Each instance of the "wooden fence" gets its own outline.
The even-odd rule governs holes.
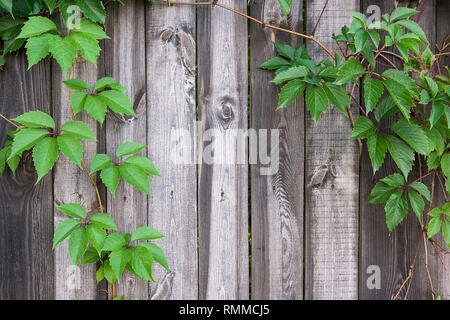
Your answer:
[[[124,140],[148,144],[148,155],[154,162],[163,177],[151,179],[151,197],[121,182],[115,198],[102,189],[108,213],[112,214],[123,232],[147,224],[167,235],[159,242],[167,253],[172,274],[155,267],[156,284],[138,280],[129,275],[123,276],[116,294],[135,299],[391,299],[406,277],[421,233],[414,213],[388,237],[383,206],[365,203],[376,179],[392,172],[394,166],[388,160],[374,179],[366,150],[360,160],[357,144],[349,139],[351,131],[348,119],[332,108],[314,125],[302,98],[283,111],[275,111],[279,88],[268,82],[274,75],[257,67],[274,54],[274,42],[288,42],[297,47],[303,39],[250,23],[244,18],[217,7],[167,6],[150,4],[143,0],[126,0],[124,6],[108,4],[107,34],[112,38],[104,42],[97,69],[91,63],[81,62],[75,66],[73,75],[91,83],[101,76],[113,76],[127,88],[139,119],[110,116],[101,128],[89,116],[81,115],[96,131],[99,143],[88,142],[84,149],[88,164],[95,153],[112,153]],[[62,156],[51,173],[35,186],[36,175],[29,155],[22,162],[15,176],[8,172],[0,181],[0,299],[108,299],[105,284],[96,285],[94,267],[83,266],[74,272],[65,245],[51,249],[54,226],[64,218],[55,205],[77,201],[90,210],[97,210],[97,203],[90,182],[80,169]],[[172,162],[170,142],[173,130],[184,129],[195,142],[208,130],[249,129],[279,129],[279,171],[273,175],[261,175],[264,165],[182,164]],[[59,67],[49,59],[28,70],[25,54],[10,57],[0,76],[0,112],[10,117],[35,109],[51,113],[59,124],[69,118],[68,89],[61,84],[63,76]],[[220,0],[224,4],[243,12],[276,25],[311,34],[327,0],[295,0],[287,26],[276,0],[254,1],[247,8],[247,0]],[[351,20],[345,10],[366,12],[369,5],[378,5],[382,12],[391,12],[398,1],[366,0],[330,0],[314,35],[326,45],[334,47],[330,36]],[[420,21],[434,48],[449,34],[450,1],[431,0],[426,2]],[[430,297],[423,255],[419,254],[409,292],[409,299],[426,299]],[[444,299],[450,299],[450,272],[444,268],[436,256],[430,255],[429,265],[435,289]],[[366,283],[374,268],[380,267],[381,288],[369,288]],[[309,41],[306,45],[316,60],[325,55]],[[6,141],[7,122],[0,122],[0,147]],[[435,194],[435,204],[443,203],[443,194]],[[222,145],[217,152],[232,152]],[[449,255],[443,258],[450,268]]]

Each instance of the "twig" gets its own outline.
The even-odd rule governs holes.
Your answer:
[[[435,293],[430,273],[428,266],[428,251],[427,246],[426,235],[424,231],[423,234],[423,239],[425,254],[425,266],[427,274],[428,280],[430,287],[432,298],[434,301],[435,299]]]
[[[0,117],[2,118],[17,128],[20,127],[14,123],[9,119],[2,114],[0,112]]]
[[[171,5],[181,5],[204,6],[210,6],[215,5],[229,11],[246,18],[254,22],[264,26],[268,28],[288,33],[308,39],[314,42],[318,45],[332,58],[334,58],[330,50],[313,36],[308,35],[279,27],[270,24],[266,24],[263,22],[257,19],[218,2],[211,1],[207,2],[183,2],[171,1]],[[158,0],[159,2],[164,3],[168,3],[169,0]]]
[[[313,29],[312,34],[313,35],[314,35],[317,28],[325,11],[328,4],[329,0],[326,0],[326,1],[319,17]]]
[[[384,56],[381,52],[379,56],[381,57],[387,62],[394,68],[398,70],[397,66],[390,60],[385,56]]]

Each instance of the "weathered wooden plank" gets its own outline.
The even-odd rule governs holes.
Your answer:
[[[25,151],[24,156],[14,176],[7,168],[0,182],[0,299],[54,299],[54,277],[53,254],[51,247],[53,231],[53,210],[52,177],[51,173],[41,180],[39,184],[35,185],[37,177],[32,160],[31,153]],[[27,71],[27,64],[24,52],[22,50],[19,55],[9,57],[5,68],[0,74],[0,113],[9,118],[13,118],[24,112],[37,109],[51,114],[51,91],[50,62],[46,60]],[[1,119],[0,124],[0,148],[7,140],[6,130],[14,130],[13,126]]]
[[[265,129],[269,131],[274,129],[279,131],[279,138],[276,142],[279,153],[273,153],[280,158],[269,164],[275,168],[274,172],[268,175],[262,170],[267,170],[267,164],[262,164],[260,157],[257,164],[251,165],[251,228],[252,232],[251,299],[303,299],[303,230],[304,134],[304,109],[303,98],[299,98],[296,102],[284,109],[275,111],[278,100],[278,92],[280,88],[269,82],[275,74],[259,69],[259,65],[275,55],[274,42],[288,43],[297,48],[302,42],[301,38],[254,24],[251,27],[251,42],[250,46],[251,58],[251,128],[256,130]],[[262,1],[255,1],[251,8],[252,16],[271,24],[299,32],[302,32],[302,1],[295,1],[292,8],[288,26],[276,0],[265,1],[264,11]],[[267,138],[268,154],[270,155],[271,138]],[[262,149],[255,144],[251,148]],[[265,142],[259,140],[260,144]]]
[[[358,149],[355,141],[350,141],[351,127],[348,119],[335,108],[330,108],[315,125],[310,115],[306,117],[306,156],[305,171],[306,179],[305,239],[306,243],[305,298],[310,299],[356,299],[358,295],[358,208],[359,172]],[[353,0],[338,1],[330,0],[315,33],[315,37],[327,46],[334,47],[332,33],[339,33],[342,26],[350,22],[351,18],[346,14],[346,10],[359,11],[359,1]],[[326,1],[307,1],[307,32],[311,33],[320,16]],[[326,57],[326,53],[313,44],[308,43],[309,51],[316,61]],[[356,116],[357,108],[353,107]]]
[[[200,299],[247,299],[249,295],[248,244],[248,164],[238,164],[237,161],[240,156],[232,130],[247,128],[247,66],[248,62],[247,39],[247,20],[220,8],[207,6],[198,10],[198,58],[199,74],[198,78],[199,102],[199,117],[202,123],[202,142],[200,148],[203,161],[199,168],[199,291]],[[242,12],[246,12],[246,1],[225,0],[220,2]],[[226,164],[217,164],[221,160]],[[216,131],[207,131],[212,128]]]
[[[151,5],[147,10],[147,57],[148,133],[149,155],[159,170],[161,178],[155,177],[151,180],[149,207],[149,225],[157,229],[164,234],[165,238],[158,241],[166,252],[171,272],[170,274],[159,266],[155,268],[154,276],[157,283],[150,286],[150,299],[198,299],[198,259],[197,236],[197,193],[196,186],[197,176],[194,158],[196,109],[195,66],[196,53],[195,38],[195,8],[186,6],[172,7],[165,5]],[[179,154],[176,143],[178,138],[190,148],[189,158],[184,161],[174,160]],[[183,133],[180,137],[176,132]]]
[[[61,154],[54,168],[54,200],[55,204],[54,221],[55,225],[67,218],[62,212],[56,209],[57,205],[70,202],[79,203],[87,210],[88,214],[99,212],[99,207],[95,191],[88,176],[84,171]],[[55,299],[85,299],[92,300],[105,295],[98,290],[95,277],[96,269],[94,265],[85,265],[78,267],[73,266],[67,251],[67,239],[55,248]],[[65,78],[58,63],[52,62],[52,88],[54,116],[57,128],[71,119],[71,115],[69,99],[69,90],[62,82]],[[89,62],[81,60],[73,68],[73,78],[80,78],[92,85],[97,81],[97,69]],[[84,150],[83,157],[86,164],[90,165],[92,157],[96,154],[98,145],[96,141],[84,141]],[[76,120],[81,120],[89,124],[95,135],[97,126],[96,121],[84,112],[76,116]]]
[[[145,72],[145,2],[137,0],[128,0],[124,6],[117,3],[112,4],[107,7],[108,13],[106,28],[110,40],[106,40],[104,44],[103,61],[104,75],[113,77],[127,89],[129,97],[134,106],[138,118],[117,115],[110,113],[106,121],[106,148],[107,154],[114,158],[117,147],[127,141],[147,144],[146,130],[147,131]],[[118,187],[115,198],[108,190],[107,197],[107,212],[112,215],[120,231],[132,233],[137,227],[147,225],[147,198],[146,194],[122,180]],[[125,272],[119,284],[116,284],[116,296],[125,295],[126,299],[148,299],[148,285],[146,280],[138,280],[133,274]],[[145,149],[141,154],[146,155]]]

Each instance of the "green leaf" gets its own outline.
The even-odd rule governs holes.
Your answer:
[[[72,219],[68,219],[59,223],[56,228],[54,233],[53,244],[53,249],[61,242],[71,234],[81,223],[80,221]]]
[[[404,119],[400,119],[400,120],[390,126],[393,131],[404,140],[417,152],[424,155],[428,154],[429,145],[427,136],[419,125],[409,122]]]
[[[24,151],[29,149],[34,146],[37,142],[50,133],[46,129],[29,128],[25,128],[27,129],[22,129],[16,133],[12,144],[11,151],[9,155],[8,160],[12,158],[16,155],[20,155]]]
[[[385,203],[389,199],[392,194],[398,190],[398,187],[396,187],[390,186],[383,182],[378,182],[372,190],[370,196],[369,194],[368,203]]]
[[[373,170],[373,174],[375,174],[381,166],[383,164],[387,150],[387,143],[386,139],[382,136],[375,133],[371,134],[367,137],[367,147]]]
[[[447,107],[443,104],[442,103],[437,101],[433,101],[432,106],[431,115],[430,113],[429,121],[432,128],[444,113],[444,111]]]
[[[295,60],[295,52],[296,50],[291,46],[285,43],[274,43],[274,45],[276,49],[278,54],[283,57],[287,58],[291,60]]]
[[[432,52],[429,48],[428,46],[424,51],[421,56],[421,59],[426,68],[430,68],[433,62],[435,57]]]
[[[96,120],[102,125],[105,119],[107,108],[105,101],[100,97],[98,96],[92,96],[88,95],[86,98],[84,105],[85,110]]]
[[[80,51],[83,58],[97,66],[97,58],[99,57],[101,49],[99,45],[98,41],[82,33],[77,32],[69,35],[72,40],[76,43],[78,48]]]
[[[409,184],[409,186],[417,191],[429,201],[430,201],[431,197],[430,192],[427,187],[423,183],[419,182],[413,182]]]
[[[356,59],[355,58],[351,58],[345,62],[339,69],[337,76],[338,76],[336,82],[334,83],[341,85],[349,83],[351,81],[356,81],[356,79],[364,74],[365,74],[365,69],[363,65]]]
[[[104,243],[103,250],[104,251],[116,251],[127,245],[128,241],[124,234],[120,233],[112,233],[107,236],[107,237]]]
[[[392,158],[407,180],[408,174],[411,170],[415,158],[414,151],[401,140],[391,135],[387,135],[386,137],[388,144],[388,150]]]
[[[94,22],[98,22],[104,24],[105,22],[106,13],[100,0],[74,0],[76,5],[80,8],[84,15]]]
[[[362,28],[366,28],[367,26],[367,17],[363,14],[362,13],[348,10],[346,13],[356,19],[360,24]]]
[[[391,13],[390,20],[392,22],[396,21],[395,20],[407,18],[414,15],[418,13],[419,12],[415,10],[410,8],[404,7],[398,7]]]
[[[354,38],[356,51],[354,52],[356,53],[360,52],[364,47],[368,40],[369,35],[365,30],[361,29],[360,29],[355,32]]]
[[[69,238],[68,249],[69,255],[73,264],[76,265],[78,264],[82,256],[85,251],[88,244],[88,236],[87,238],[86,228],[82,227],[80,227],[72,232]]]
[[[82,265],[88,264],[95,263],[99,261],[101,257],[99,255],[97,251],[94,247],[90,246],[85,252],[83,256],[83,258],[81,262]]]
[[[413,102],[412,98],[409,92],[405,87],[401,86],[393,80],[389,79],[383,81],[383,83],[390,94],[392,98],[406,119],[410,119],[410,109],[415,106]]]
[[[101,227],[95,224],[89,224],[86,229],[87,229],[87,235],[89,240],[97,251],[100,252],[103,248],[106,237],[106,231]]]
[[[73,137],[82,139],[87,140],[91,140],[95,141],[96,139],[89,125],[81,121],[72,120],[63,124],[62,128],[60,129]]]
[[[395,25],[400,25],[404,27],[421,38],[424,42],[428,43],[427,37],[426,36],[421,27],[415,22],[411,20],[401,20],[396,22],[395,21]]]
[[[309,72],[307,68],[303,66],[295,66],[288,69],[277,74],[275,78],[271,81],[272,83],[279,84],[286,81],[298,78],[305,77]]]
[[[115,275],[119,281],[124,271],[126,266],[131,259],[131,257],[130,250],[126,248],[122,248],[119,250],[115,251],[110,254],[109,259],[111,267],[115,274]]]
[[[443,219],[442,227],[442,231],[444,239],[447,244],[448,247],[450,247],[450,221],[446,219]]]
[[[50,14],[52,13],[54,9],[56,4],[56,0],[43,0]]]
[[[378,32],[374,30],[370,30],[372,31],[369,31],[369,34],[376,48],[380,47],[379,46],[380,40],[381,40],[380,36]]]
[[[81,79],[71,79],[63,81],[64,84],[71,89],[81,91],[90,89],[90,87],[86,82]]]
[[[116,152],[116,156],[119,157],[128,155],[135,154],[142,150],[142,149],[146,148],[146,146],[139,143],[133,142],[124,142],[117,148]]]
[[[131,241],[142,240],[153,240],[165,237],[155,229],[147,226],[143,226],[138,228],[133,232],[131,239]]]
[[[450,178],[450,153],[446,153],[442,156],[441,161],[441,167],[442,171],[447,178]]]
[[[9,148],[8,147],[4,147],[4,148],[0,150],[0,177],[2,176],[5,168],[7,155],[7,152],[9,152]]]
[[[138,245],[147,248],[151,253],[155,261],[161,265],[163,267],[169,272],[171,272],[170,271],[166,256],[162,248],[161,248],[155,244],[151,243],[141,243]]]
[[[420,195],[416,192],[411,190],[408,190],[408,194],[411,206],[417,217],[419,221],[420,224],[421,222],[421,215],[424,209],[425,205],[424,201]]]
[[[278,2],[283,13],[285,17],[285,18],[287,22],[288,16],[288,14],[291,8],[293,1],[294,0],[278,0]]]
[[[99,92],[98,96],[102,98],[105,104],[112,110],[116,112],[131,115],[137,117],[137,116],[134,112],[133,107],[128,97],[122,93],[115,90],[109,90],[107,91]]]
[[[345,89],[345,87],[337,85],[331,83],[323,82],[323,88],[327,96],[331,103],[335,106],[347,117],[348,117],[347,109],[350,105],[351,101],[350,102],[350,98]]]
[[[440,217],[438,215],[430,220],[428,224],[427,233],[428,239],[429,239],[435,235],[441,230],[441,226],[442,222]]]
[[[28,127],[39,128],[50,128],[55,129],[55,123],[52,117],[49,115],[41,111],[29,111],[13,119],[12,120],[21,124]]]
[[[328,98],[324,90],[319,86],[310,86],[306,91],[306,95],[305,100],[307,105],[307,109],[309,110],[314,121],[317,122],[320,117],[321,113],[327,110],[329,106],[328,102]]]
[[[382,76],[395,82],[396,86],[400,86],[408,91],[411,96],[417,99],[419,99],[420,93],[419,95],[418,87],[414,80],[410,77],[404,72],[399,70],[393,69],[389,69],[384,72],[383,72]]]
[[[34,16],[29,18],[27,22],[25,22],[20,34],[19,34],[18,38],[29,38],[37,36],[47,32],[57,30],[55,23],[51,20],[47,18],[40,16]]]
[[[279,95],[279,101],[276,110],[278,110],[287,106],[295,100],[302,94],[306,87],[306,83],[305,82],[298,79],[295,79],[290,81],[282,87],[282,88]]]
[[[405,180],[402,175],[398,174],[399,173],[394,173],[380,180],[381,182],[385,183],[390,186],[395,187],[399,187],[404,185],[405,184]]]
[[[132,164],[124,164],[119,167],[120,174],[124,179],[127,182],[142,191],[149,195],[149,179],[148,174],[144,170],[137,166]]]
[[[259,68],[260,68],[268,70],[275,70],[281,67],[286,66],[290,66],[290,63],[284,59],[280,57],[273,57],[271,58],[259,66]]]
[[[96,91],[100,91],[107,88],[111,88],[112,89],[120,92],[124,94],[126,94],[127,90],[121,85],[117,83],[115,79],[111,77],[103,77],[97,81],[94,87],[95,92]]]
[[[55,163],[58,158],[58,147],[57,142],[55,138],[46,137],[38,142],[35,146],[33,150],[33,160],[36,170],[38,174],[38,178],[36,184],[52,169]]]
[[[364,95],[366,111],[371,112],[375,107],[381,97],[382,94],[384,90],[384,88],[381,81],[377,79],[373,79],[369,77],[371,76],[366,76],[364,80]]]
[[[65,75],[69,69],[72,65],[74,61],[77,56],[77,48],[76,43],[71,39],[73,38],[66,36],[67,37],[53,36],[48,39],[49,50],[58,63]]]
[[[432,210],[427,213],[427,215],[434,217],[441,217],[439,216],[443,213],[442,212],[439,208],[433,208]]]
[[[118,296],[112,299],[115,300],[124,300],[125,296],[126,295],[121,295],[123,296]],[[118,1],[120,0],[116,0]]]
[[[90,222],[102,228],[105,228],[111,230],[117,230],[117,226],[114,222],[113,218],[109,215],[105,213],[99,213],[92,215],[90,218]]]
[[[354,124],[354,127],[352,132],[351,139],[364,138],[368,137],[368,136],[373,134],[375,132],[376,128],[372,121],[368,118],[364,116],[359,116],[356,120]]]
[[[104,264],[103,266],[103,270],[104,276],[110,284],[115,283],[117,279],[111,267],[110,262],[108,259]]]
[[[406,198],[402,192],[396,192],[391,195],[386,203],[385,207],[386,217],[386,223],[390,234],[396,226],[407,216],[408,212],[408,206]]]
[[[105,186],[110,190],[114,197],[117,187],[117,186],[120,180],[120,172],[118,167],[113,165],[106,168],[101,171],[100,177]]]
[[[13,12],[13,0],[0,0],[0,7],[4,9],[10,13],[12,16]]]
[[[109,166],[112,162],[112,160],[108,155],[104,154],[96,154],[92,160],[91,165],[91,173],[104,169]]]
[[[57,137],[57,140],[59,148],[65,156],[80,167],[81,167],[81,163],[83,151],[83,144],[76,138],[68,134],[64,134]]]
[[[375,119],[379,122],[383,119],[398,112],[398,110],[397,106],[395,102],[391,96],[385,96],[379,103],[374,112]]]
[[[124,163],[131,164],[135,165],[139,167],[147,173],[156,176],[160,176],[155,166],[151,160],[145,157],[139,156],[132,156],[124,160]]]
[[[81,33],[82,34],[96,40],[105,39],[109,39],[109,38],[106,34],[102,28],[102,27],[86,18],[81,18],[80,21],[80,28],[76,30],[77,34]]]
[[[142,246],[138,246],[130,250],[131,256],[131,265],[135,273],[140,277],[148,281],[154,281],[152,274],[152,269],[153,257],[150,251],[146,248]]]
[[[80,204],[74,203],[69,203],[58,206],[57,208],[67,215],[76,218],[82,219],[86,219],[87,215],[85,210]]]
[[[71,102],[72,108],[74,112],[74,115],[78,114],[80,111],[84,109],[86,100],[88,96],[89,95],[85,92],[81,92],[80,90],[80,92],[76,92],[71,95]],[[105,111],[106,113],[106,109],[105,107]]]

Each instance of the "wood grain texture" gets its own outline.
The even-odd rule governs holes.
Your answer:
[[[54,226],[68,217],[55,207],[65,203],[80,203],[89,214],[100,212],[94,188],[86,172],[73,163],[61,153],[60,157],[54,168],[54,202],[55,206],[54,217]],[[85,265],[75,268],[70,260],[67,249],[68,243],[67,238],[54,250],[55,256],[55,298],[65,300],[91,300],[105,296],[98,289],[95,277],[96,265]],[[57,129],[61,127],[65,122],[71,120],[71,115],[69,99],[69,89],[62,82],[65,78],[58,63],[52,62],[52,88],[54,115]],[[97,69],[89,62],[81,60],[73,67],[73,78],[80,78],[92,85],[97,81]],[[98,151],[97,141],[83,141],[84,145],[83,158],[89,167],[93,157]],[[75,117],[90,125],[95,135],[97,129],[97,122],[83,111]]]
[[[106,124],[106,148],[107,154],[114,158],[117,147],[127,141],[147,144],[146,84],[145,51],[145,2],[138,0],[128,0],[125,6],[115,3],[108,6],[108,17],[106,27],[107,32],[111,39],[106,41],[103,56],[105,76],[113,77],[127,89],[129,97],[139,118],[124,116],[109,112],[107,117]],[[147,225],[147,198],[146,194],[127,183],[122,179],[117,189],[115,198],[108,190],[107,195],[107,212],[112,215],[120,231],[132,233],[138,227]],[[119,284],[116,285],[116,296],[125,295],[126,299],[148,299],[148,281],[138,279],[129,272],[125,272]],[[147,152],[145,148],[140,154],[146,156]]]
[[[24,156],[14,176],[8,168],[0,180],[0,299],[54,299],[54,277],[53,254],[51,247],[53,232],[53,211],[52,174],[50,173],[36,185],[37,175],[34,168],[31,152],[24,152]],[[11,56],[7,58],[7,64],[4,70],[0,72],[0,112],[8,118],[13,118],[25,112],[38,109],[51,115],[51,91],[50,62],[46,60],[27,71],[27,62],[22,50],[18,56]],[[1,119],[0,124],[0,149],[7,140],[6,130],[14,130],[13,126]]]
[[[210,139],[200,145],[203,162],[199,168],[199,290],[200,299],[247,299],[249,295],[248,238],[248,164],[238,164],[239,152],[232,134],[226,135],[233,129],[247,129],[248,60],[247,41],[247,21],[241,17],[215,7],[198,8],[198,71],[199,117],[202,123],[202,140]],[[242,12],[246,12],[246,1],[225,0],[220,2]],[[205,159],[215,161],[207,163]],[[210,128],[216,130],[207,132]]]
[[[274,76],[273,72],[262,70],[257,66],[276,55],[274,42],[289,43],[296,48],[302,43],[301,38],[252,24],[251,29],[250,59],[251,63],[251,129],[279,130],[279,149],[279,159],[277,171],[270,175],[265,175],[262,168],[267,168],[267,164],[261,164],[261,159],[251,166],[251,228],[252,234],[251,299],[303,299],[303,234],[304,130],[304,110],[303,97],[296,100],[293,104],[282,110],[276,111],[280,87],[269,82]],[[262,20],[263,1],[254,1],[251,10],[253,16],[268,23],[299,32],[302,32],[302,1],[294,1],[287,26],[277,0],[265,1],[264,16]],[[267,154],[270,155],[271,137],[267,141],[269,147]],[[259,148],[256,144],[250,148]]]
[[[358,213],[359,167],[357,143],[350,140],[351,130],[350,122],[338,109],[333,107],[323,114],[316,125],[309,114],[306,117],[305,186],[306,193],[305,226],[306,255],[305,286],[305,299],[358,299]],[[330,0],[314,35],[325,45],[333,48],[332,33],[339,33],[342,26],[350,23],[351,17],[346,14],[346,10],[359,11],[359,1],[353,0],[338,1]],[[310,35],[317,22],[326,1],[307,1],[307,31]],[[311,56],[317,61],[327,56],[316,44],[307,43]],[[353,106],[353,113],[357,115],[357,107]]]
[[[156,241],[166,252],[171,273],[158,266],[154,268],[154,277],[158,284],[150,284],[150,299],[198,299],[197,209],[196,166],[194,159],[194,148],[196,144],[196,82],[195,8],[186,6],[178,6],[169,7],[160,4],[147,6],[147,92],[148,112],[147,116],[149,155],[162,176],[151,178],[149,205],[149,225],[164,234],[166,238]],[[174,160],[179,154],[176,148],[183,145],[176,143],[185,143],[190,147],[187,161]],[[177,132],[181,132],[185,135],[178,136]]]

